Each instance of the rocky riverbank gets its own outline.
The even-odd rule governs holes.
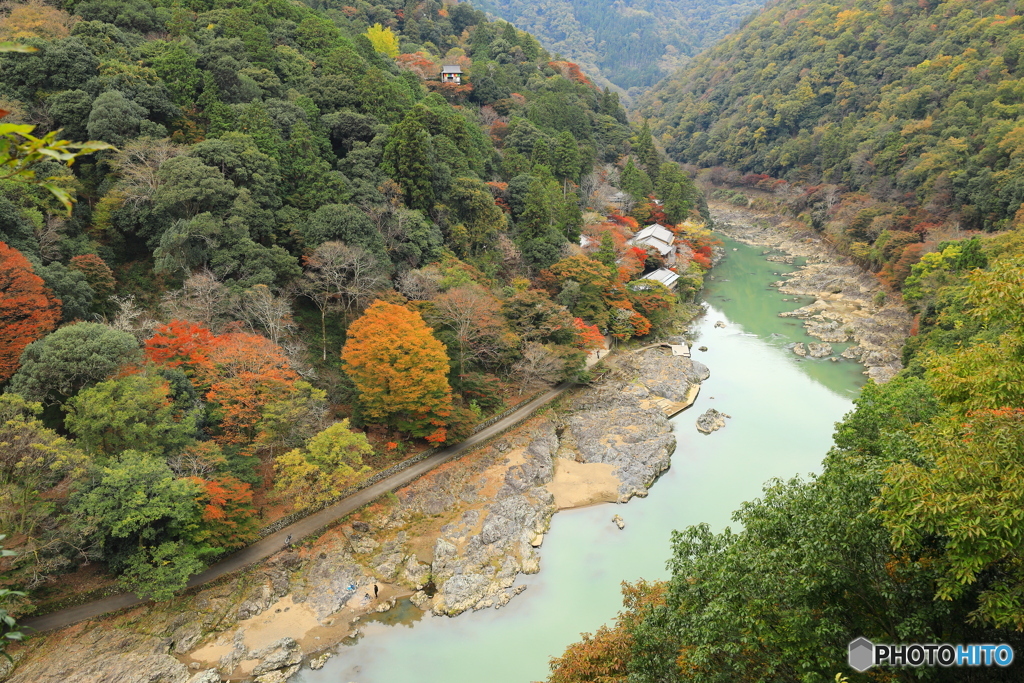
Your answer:
[[[842,357],[856,360],[866,366],[865,374],[877,382],[887,382],[901,369],[901,349],[911,327],[912,318],[903,306],[889,297],[879,303],[884,290],[877,279],[835,251],[816,233],[800,223],[776,216],[720,204],[712,204],[711,209],[717,230],[740,242],[766,248],[769,259],[792,263],[793,257],[806,257],[806,264],[773,285],[781,292],[802,297],[814,297],[813,303],[780,315],[804,320],[807,333],[825,343],[814,349],[793,349],[799,354],[821,357],[831,354],[829,343],[854,341],[855,345],[845,350]]]
[[[559,411],[548,410],[487,446],[439,468],[394,495],[386,496],[315,540],[279,554],[255,568],[168,603],[140,607],[113,617],[77,625],[34,641],[17,652],[18,666],[0,679],[15,683],[84,683],[88,681],[167,683],[216,683],[223,680],[250,680],[259,683],[282,683],[304,663],[321,667],[336,644],[357,632],[359,616],[390,609],[405,596],[422,609],[441,616],[505,605],[526,587],[515,585],[516,575],[540,570],[540,544],[556,509],[605,501],[625,502],[634,495],[642,496],[668,466],[676,442],[659,402],[686,400],[693,386],[709,376],[706,366],[660,348],[642,352],[609,358],[609,370],[596,386],[565,397]]]

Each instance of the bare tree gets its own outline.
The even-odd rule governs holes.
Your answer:
[[[157,320],[148,315],[144,309],[136,303],[134,295],[127,295],[121,296],[113,295],[108,298],[116,309],[109,321],[104,317],[104,322],[114,329],[130,333],[137,338],[140,342],[152,336],[155,329],[159,324]]]
[[[125,203],[135,206],[149,201],[160,184],[158,170],[166,161],[184,152],[184,147],[172,143],[168,140],[156,140],[144,138],[131,141],[115,154],[111,162],[114,168],[121,177]]]
[[[66,220],[59,215],[48,215],[42,225],[34,230],[39,244],[39,256],[45,261],[60,260],[62,253],[60,242],[64,235]]]
[[[243,291],[236,301],[236,310],[239,316],[254,333],[263,332],[276,345],[295,328],[289,297],[275,295],[267,285],[259,284]]]
[[[440,282],[443,276],[438,268],[432,264],[423,268],[408,271],[398,278],[397,285],[397,290],[411,300],[429,300],[437,296],[441,289]]]
[[[195,477],[206,478],[224,464],[225,460],[223,455],[212,441],[198,443],[187,448],[179,454],[168,458],[167,463],[178,478],[189,477]]]
[[[526,268],[522,258],[521,252],[517,245],[504,233],[499,233],[495,246],[497,252],[501,257],[501,273],[504,278],[509,281],[515,277],[524,275]]]
[[[433,315],[452,330],[459,345],[460,352],[459,356],[460,374],[465,373],[464,362],[467,356],[476,359],[483,359],[496,356],[501,346],[502,329],[499,302],[488,292],[478,285],[463,285],[449,290],[433,299],[434,309]]]
[[[347,245],[343,242],[333,241],[321,244],[306,260],[306,271],[300,284],[300,291],[316,304],[321,313],[323,357],[326,361],[326,315],[329,310],[343,310],[349,315],[369,304],[376,293],[387,287],[388,282],[375,256],[361,247]]]
[[[540,381],[548,383],[554,383],[564,370],[564,361],[543,345],[535,342],[526,344],[522,358],[513,367],[513,372],[520,384],[520,395],[528,388]]]
[[[162,308],[169,317],[198,323],[216,332],[230,319],[231,298],[229,291],[208,269],[194,274],[185,280],[182,289],[165,295],[162,302]]]

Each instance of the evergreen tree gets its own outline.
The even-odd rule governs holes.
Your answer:
[[[580,163],[581,159],[577,141],[570,132],[564,131],[558,135],[554,155],[554,163],[553,170],[556,178],[563,180],[563,190],[565,181],[571,181],[578,184],[580,173]]]
[[[639,202],[645,201],[649,195],[653,193],[653,185],[650,178],[646,172],[636,167],[633,163],[631,156],[621,174],[621,184],[622,190]]]
[[[431,136],[415,116],[409,114],[396,126],[385,147],[382,168],[385,174],[397,182],[402,189],[407,205],[411,208],[428,212],[432,209],[435,199],[434,195],[433,176],[435,160]]]

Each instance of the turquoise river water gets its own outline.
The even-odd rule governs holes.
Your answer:
[[[800,321],[776,317],[778,313],[805,305],[767,286],[794,267],[766,261],[762,250],[725,240],[726,257],[709,277],[704,297],[710,308],[695,324],[694,358],[709,366],[711,373],[694,406],[673,419],[678,444],[670,468],[652,488],[648,497],[620,505],[600,505],[556,514],[541,549],[541,572],[518,580],[529,588],[501,610],[488,609],[454,618],[425,616],[404,603],[379,620],[362,623],[363,638],[345,647],[319,671],[303,670],[297,678],[302,683],[526,683],[546,679],[549,658],[560,653],[584,631],[592,631],[615,616],[621,605],[620,582],[667,577],[671,531],[705,521],[718,530],[730,524],[732,512],[744,501],[759,497],[764,481],[817,471],[830,443],[834,423],[849,411],[863,381],[862,367],[852,362],[800,359],[784,347],[787,343],[816,341],[805,335]],[[702,436],[693,426],[697,416],[712,406],[730,415],[726,429]],[[621,532],[610,521],[616,512],[626,520]]]

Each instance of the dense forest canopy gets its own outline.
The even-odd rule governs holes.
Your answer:
[[[674,159],[705,169],[704,176],[717,185],[754,188],[817,229],[866,267],[879,272],[887,286],[901,289],[913,265],[943,240],[962,237],[965,230],[997,231],[1018,226],[1022,199],[1020,139],[1023,126],[1024,77],[1018,57],[1022,45],[1020,3],[992,0],[982,2],[938,1],[875,2],[860,0],[847,4],[777,2],[650,93],[641,106],[657,136]],[[718,197],[746,204],[746,198],[721,189]]]
[[[0,525],[17,555],[3,554],[4,586],[46,591],[60,574],[97,559],[129,589],[165,599],[211,560],[256,538],[260,526],[287,513],[313,509],[418,448],[463,439],[475,425],[527,391],[568,378],[585,379],[583,358],[609,335],[620,340],[653,332],[699,289],[712,247],[701,222],[707,210],[688,176],[656,152],[648,128],[632,129],[615,93],[594,86],[575,63],[552,59],[535,38],[464,4],[318,1],[312,6],[287,0],[89,0],[52,3],[30,0],[0,7],[0,409]],[[625,242],[643,220],[672,225],[681,245],[678,289],[630,285],[661,262]],[[460,67],[461,82],[441,82],[445,65]],[[626,191],[614,212],[608,201],[621,185]],[[70,148],[62,139],[105,142]]]
[[[650,93],[641,110],[652,115],[654,130],[674,158],[704,167],[723,165],[744,173],[759,173],[807,185],[838,184],[849,190],[868,193],[880,201],[910,203],[942,215],[956,210],[965,229],[998,229],[1010,225],[1022,201],[1018,148],[1021,126],[1021,21],[1018,3],[1004,0],[890,1],[857,0],[851,3],[807,3],[790,0],[776,3]]]
[[[527,0],[476,0],[475,6],[511,22],[536,36],[548,50],[579,63],[600,82],[609,82],[624,89],[636,89],[637,93],[654,84],[738,26],[742,20],[760,7],[762,2],[753,0],[621,0],[612,3],[595,0],[552,0],[540,3]]]

